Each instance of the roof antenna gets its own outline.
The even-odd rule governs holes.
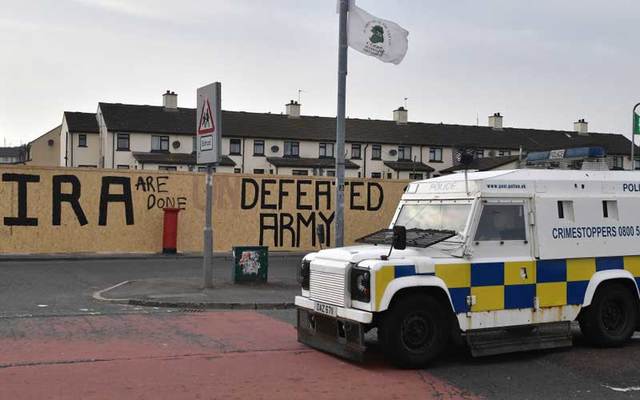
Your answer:
[[[301,104],[301,93],[305,92],[304,91],[300,89],[298,89],[298,104]]]
[[[404,108],[407,109],[407,103],[408,97],[404,97]]]
[[[467,149],[461,149],[457,152],[456,157],[459,163],[464,166],[465,190],[467,196],[469,196],[468,175],[468,170],[470,165],[474,159],[474,155]]]
[[[477,111],[476,116],[476,126],[479,126],[479,114]]]

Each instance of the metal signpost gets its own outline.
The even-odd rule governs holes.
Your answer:
[[[221,157],[221,82],[216,82],[197,89],[196,137],[197,159],[197,165],[207,165],[204,236],[203,251],[203,288],[213,288],[213,240],[212,217],[213,183],[213,167],[217,165]]]

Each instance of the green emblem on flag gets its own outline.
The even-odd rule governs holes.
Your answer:
[[[383,27],[379,25],[376,25],[371,28],[371,31],[372,35],[369,39],[371,43],[383,43],[384,41],[384,31]]]
[[[640,135],[640,115],[634,113],[633,124],[633,134],[636,135]]]

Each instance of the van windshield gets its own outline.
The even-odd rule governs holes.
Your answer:
[[[407,204],[403,205],[397,218],[394,224],[403,226],[407,229],[423,229],[452,230],[459,233],[464,231],[469,213],[471,208],[471,204],[424,204]]]

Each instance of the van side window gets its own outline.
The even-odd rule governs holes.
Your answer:
[[[484,205],[475,236],[475,241],[483,241],[526,240],[526,231],[523,205],[502,204],[500,205]]]
[[[602,203],[603,217],[617,220],[618,216],[617,201],[605,200]]]
[[[574,221],[573,201],[558,201],[557,203],[558,217],[560,219],[564,219],[570,221]]]

